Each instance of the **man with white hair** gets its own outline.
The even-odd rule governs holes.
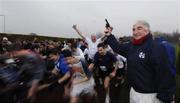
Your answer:
[[[77,27],[77,25],[73,25],[73,29],[83,38],[88,45],[87,51],[88,50],[87,52],[86,50],[89,60],[89,65],[91,63],[93,59],[95,54],[97,51],[97,45],[101,42],[101,38],[98,38],[97,40],[97,35],[96,34],[92,34],[91,37],[91,39],[86,36],[85,36],[81,33]]]
[[[7,37],[3,37],[1,43],[0,42],[1,48],[0,47],[1,51],[0,52],[3,53],[7,53],[7,48],[10,47],[8,46],[12,44],[8,39]]]
[[[106,41],[111,47],[114,51],[126,57],[127,59],[127,74],[129,82],[131,86],[130,95],[130,103],[170,103],[174,100],[175,88],[176,86],[174,77],[170,70],[170,65],[166,51],[163,45],[154,41],[152,37],[152,35],[150,31],[150,25],[145,21],[137,21],[133,26],[132,31],[133,29],[133,38],[132,42],[125,44],[119,44],[111,32],[112,32],[111,28],[106,28],[105,31],[105,35],[107,36],[107,40]]]
[[[8,38],[7,37],[3,37],[2,42],[3,43],[7,45],[13,44],[8,40]]]

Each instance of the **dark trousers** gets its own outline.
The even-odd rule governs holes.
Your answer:
[[[14,91],[11,91],[7,92],[3,94],[0,95],[0,103],[16,103],[17,102],[15,96],[15,92]]]
[[[98,77],[96,77],[95,80],[96,85],[95,88],[97,92],[97,95],[98,103],[105,103],[106,93],[104,86],[104,82],[103,84],[104,81]]]
[[[122,85],[121,84],[121,80],[120,80],[116,78],[112,78],[112,80],[110,82],[110,91],[109,89],[110,93],[110,99],[111,97],[110,103],[121,103],[119,101],[121,90]]]

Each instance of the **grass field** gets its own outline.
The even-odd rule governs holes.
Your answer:
[[[176,50],[176,54],[177,56],[177,52],[178,54],[180,50],[180,47],[177,45],[175,45]]]
[[[180,74],[177,73],[177,75],[176,75],[176,101],[178,103],[180,102]],[[180,47],[178,45],[175,46],[176,49],[176,64],[178,59],[178,54],[180,53]],[[177,69],[179,69],[177,68]],[[177,70],[177,71],[179,71]]]
[[[177,75],[176,78],[176,102],[179,103],[180,101],[180,75]]]
[[[177,69],[176,82],[176,102],[179,103],[180,101],[180,74],[178,74],[179,69],[178,71]],[[180,47],[177,45],[175,46],[176,50],[176,58],[178,61],[178,57],[177,59],[178,56],[178,53],[180,53]],[[177,62],[177,61],[176,61],[176,62]]]

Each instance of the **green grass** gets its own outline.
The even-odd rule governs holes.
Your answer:
[[[176,101],[179,101],[180,100],[180,74],[178,74],[176,75]],[[178,59],[178,55],[180,53],[180,47],[178,45],[175,45],[175,49],[176,49],[176,64]],[[179,71],[179,70],[176,70]],[[178,68],[177,68],[178,69]]]
[[[176,58],[176,64],[178,59],[178,54],[180,53],[180,49],[179,45],[175,45]]]
[[[179,101],[180,97],[180,75],[176,75],[176,99],[178,99]]]
[[[179,51],[180,53],[180,49],[179,45],[175,45],[176,55],[177,58]]]
[[[177,66],[179,61],[177,60],[180,60],[180,58],[178,58],[178,54],[180,53],[180,46],[179,45],[175,45],[176,58],[176,64],[177,68],[176,66],[177,71],[176,69],[178,75],[179,74],[180,76],[180,66]]]

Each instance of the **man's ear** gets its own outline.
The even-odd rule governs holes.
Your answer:
[[[146,34],[149,34],[149,30],[147,29],[145,29]]]

